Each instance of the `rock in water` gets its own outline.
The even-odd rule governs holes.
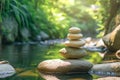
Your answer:
[[[14,68],[9,64],[0,64],[0,78],[4,78],[14,75],[16,72]]]
[[[92,68],[93,64],[87,61],[81,60],[66,60],[54,59],[52,60],[46,60],[42,62],[38,65],[38,69],[40,72],[53,73],[84,73],[82,72],[86,73]]]
[[[66,47],[67,48],[63,48],[60,50],[59,51],[63,57],[67,58],[68,59],[76,59],[81,58],[87,55],[87,52],[83,49],[78,48],[74,48]]]
[[[94,65],[92,69],[90,69],[94,72],[100,71],[103,72],[117,72],[115,73],[120,72],[120,62],[113,62],[115,63],[110,63],[98,64]]]
[[[108,49],[112,51],[116,51],[120,49],[120,25],[116,27],[112,32],[108,34],[103,37],[103,40]]]

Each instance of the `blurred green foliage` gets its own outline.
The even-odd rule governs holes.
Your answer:
[[[110,14],[107,14],[109,7],[110,6],[105,4],[109,4],[109,0],[103,0],[105,1],[97,0],[74,0],[32,0],[0,0],[0,10],[2,25],[2,35],[3,41],[7,42],[22,41],[26,41],[33,40],[35,39],[37,35],[39,35],[42,30],[50,36],[49,38],[65,38],[68,32],[68,28],[72,26],[75,26],[81,28],[84,35],[87,36],[96,36],[96,33],[100,33],[99,32],[104,30],[104,22],[108,16]]]
[[[96,3],[95,1],[94,6],[92,6],[94,12],[95,13],[91,15],[97,23],[98,27],[97,31],[99,31],[99,35],[97,35],[97,37],[101,37],[111,32],[114,28],[120,24],[120,19],[119,21],[120,15],[120,8],[119,10],[120,6],[120,0],[96,0]],[[95,8],[96,6],[96,10]],[[91,11],[90,12],[91,14]]]

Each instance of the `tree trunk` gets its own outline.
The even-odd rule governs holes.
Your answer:
[[[109,14],[109,17],[107,19],[105,23],[105,35],[111,32],[116,26],[118,26],[118,20],[119,20],[118,15],[119,15],[120,1],[117,0],[110,0],[110,11],[108,13]],[[115,17],[116,17],[116,20],[115,20]],[[118,19],[118,20],[117,20]],[[120,21],[119,22],[120,22]]]

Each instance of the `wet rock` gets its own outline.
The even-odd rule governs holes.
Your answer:
[[[16,72],[14,68],[9,64],[2,61],[0,64],[0,78],[4,78],[14,75]]]
[[[38,41],[45,40],[49,38],[49,35],[46,33],[42,31],[36,36],[36,40]]]
[[[78,40],[80,41],[77,40],[75,41],[67,41],[63,44],[65,44],[65,46],[70,47],[80,48],[80,47],[85,45],[85,41],[83,40]]]
[[[65,48],[63,48],[60,50],[59,51],[64,58],[71,59],[69,58],[74,59],[76,59],[81,58],[87,55],[87,52],[83,49],[82,49],[78,48],[80,49],[67,47]]]
[[[47,60],[42,62],[38,65],[38,69],[41,73],[42,72],[50,73],[48,72],[53,73],[84,73],[82,72],[86,73],[92,68],[93,64],[90,63],[90,62],[82,60],[66,60],[54,59],[52,60]]]
[[[82,38],[83,36],[81,33],[77,34],[75,34],[69,33],[67,36],[68,39],[73,40],[78,40]]]
[[[71,33],[76,34],[81,32],[80,28],[76,27],[72,27],[69,29],[69,33]]]
[[[109,72],[109,73],[113,72],[117,75],[115,76],[120,76],[120,62],[116,62],[112,63],[108,63],[100,64],[96,64],[92,67],[91,71],[96,72],[102,72],[106,73]]]
[[[46,33],[42,31],[40,33],[42,39],[44,39],[44,40],[49,38],[49,35]]]
[[[116,51],[120,49],[120,25],[116,27],[112,32],[108,34],[103,37],[103,40],[108,49],[112,51]]]
[[[9,62],[5,60],[4,61],[0,61],[0,64],[8,64]]]

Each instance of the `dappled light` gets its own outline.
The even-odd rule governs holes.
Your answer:
[[[120,79],[120,74],[119,76],[120,70],[120,30],[120,0],[0,0],[0,80],[45,80],[75,80],[92,80],[97,79],[95,80],[108,79]]]

